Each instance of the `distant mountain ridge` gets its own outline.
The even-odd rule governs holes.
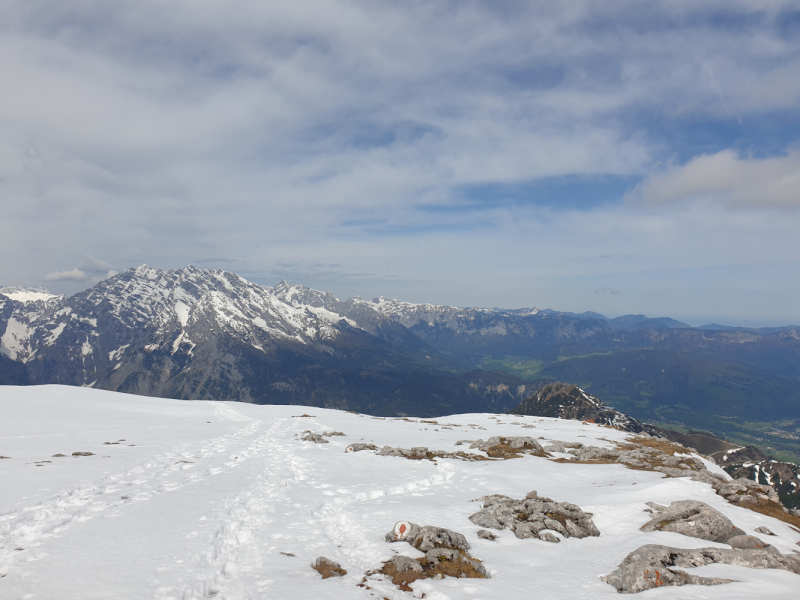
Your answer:
[[[335,296],[284,283],[265,289],[228,272],[190,268],[163,271],[143,266],[120,273],[75,296],[20,297],[18,291],[0,296],[0,381],[7,384],[58,383],[177,398],[224,398],[248,402],[306,404],[394,413],[440,414],[450,406],[486,410],[516,402],[524,392],[526,383],[508,374],[469,370],[455,371],[451,363],[400,324],[356,298],[342,303]]]
[[[628,414],[640,419],[667,420],[710,430],[720,415],[746,418],[745,429],[755,416],[772,421],[800,418],[800,330],[791,327],[768,333],[749,330],[712,330],[689,328],[678,320],[631,315],[609,320],[598,313],[573,314],[533,307],[517,309],[462,308],[429,304],[416,304],[385,298],[340,300],[335,295],[284,281],[272,287],[259,286],[229,272],[194,268],[164,271],[143,265],[123,272],[67,299],[41,289],[3,288],[0,292],[0,384],[60,383],[179,398],[222,398],[261,403],[290,403],[353,409],[376,414],[412,414],[430,416],[469,411],[507,411],[551,379],[572,382],[602,395]],[[794,444],[790,428],[775,443]]]

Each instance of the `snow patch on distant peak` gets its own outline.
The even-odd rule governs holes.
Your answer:
[[[181,301],[175,302],[174,308],[180,323],[182,327],[186,326],[188,322],[189,312],[189,308],[186,304]]]
[[[113,361],[119,359],[123,355],[125,351],[131,344],[125,344],[113,351],[109,352],[109,361]]]
[[[33,330],[23,323],[18,321],[13,317],[8,320],[5,332],[0,340],[0,353],[13,360],[19,360],[25,363],[30,358],[27,354],[29,350],[29,341]]]
[[[63,331],[66,324],[62,321],[56,328],[52,330],[49,337],[44,341],[45,345],[50,345],[54,344]]]
[[[4,287],[0,289],[0,294],[4,295],[13,300],[21,302],[28,302],[45,301],[63,298],[63,296],[50,293],[49,291],[44,288],[38,287],[34,288],[22,287]]]

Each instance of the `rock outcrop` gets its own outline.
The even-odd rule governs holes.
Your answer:
[[[489,578],[490,574],[480,561],[469,555],[469,545],[464,535],[448,529],[432,526],[422,526],[406,521],[399,521],[385,537],[387,542],[405,541],[426,554],[417,560],[402,556],[397,556],[384,563],[381,569],[370,574],[381,573],[388,577],[404,591],[412,591],[408,584],[418,579],[431,578],[441,579],[446,576],[461,578]]]
[[[645,532],[662,531],[672,532],[713,542],[726,543],[732,538],[745,535],[744,531],[735,526],[730,520],[721,513],[703,502],[690,500],[672,502],[669,507],[660,507],[651,503],[651,507],[658,511],[658,514],[640,529]]]
[[[585,513],[579,506],[565,502],[556,502],[549,498],[540,497],[533,490],[522,500],[517,500],[501,495],[492,495],[481,498],[484,507],[469,518],[472,522],[482,527],[497,529],[511,529],[519,539],[536,538],[550,542],[557,542],[561,540],[552,532],[556,532],[564,537],[584,538],[590,536],[599,536],[600,533],[591,519],[591,514]]]
[[[736,451],[727,453],[717,459],[718,464],[722,465],[726,472],[735,479],[747,479],[759,484],[773,488],[784,505],[791,509],[800,509],[800,465],[771,459],[754,447],[749,446]]]
[[[722,496],[731,503],[747,507],[754,506],[765,503],[773,503],[780,506],[779,496],[776,491],[770,486],[759,484],[752,480],[744,478],[740,478],[732,481],[720,482],[713,485],[718,494]]]
[[[668,547],[660,545],[645,545],[627,555],[617,569],[602,579],[622,593],[635,593],[662,586],[679,586],[688,584],[707,585],[718,585],[732,582],[733,580],[710,577],[702,577],[679,570],[678,568],[692,568],[717,563],[761,569],[780,569],[800,574],[800,560],[793,556],[783,555],[763,549],[722,549],[716,548],[682,549]]]
[[[525,454],[543,457],[548,455],[538,441],[528,436],[516,436],[510,437],[494,436],[485,441],[481,439],[475,440],[459,440],[455,445],[461,445],[465,443],[470,443],[469,449],[477,449],[486,453],[489,457],[502,459],[515,458]]]
[[[401,457],[412,460],[434,460],[440,458],[448,458],[468,461],[485,460],[490,460],[485,457],[474,453],[466,453],[461,451],[455,452],[449,452],[438,450],[431,450],[426,447],[415,447],[408,449],[396,447],[385,446],[375,453],[380,456],[392,456]]]
[[[588,421],[610,426],[625,431],[636,433],[645,432],[652,435],[658,435],[661,430],[654,426],[642,423],[632,417],[619,412],[607,406],[598,398],[586,392],[576,385],[560,382],[554,382],[544,386],[528,397],[508,414],[554,417],[565,419]]]

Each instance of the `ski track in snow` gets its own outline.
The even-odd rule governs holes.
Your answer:
[[[18,546],[30,549],[40,546],[47,538],[72,526],[86,521],[110,509],[123,509],[128,504],[150,500],[157,495],[177,490],[185,486],[242,464],[260,450],[263,443],[263,435],[247,444],[248,440],[260,429],[262,422],[245,416],[218,402],[212,402],[216,417],[246,424],[234,432],[196,445],[184,444],[150,459],[119,474],[108,476],[100,481],[89,482],[74,486],[53,495],[37,504],[0,515],[0,566],[12,571]],[[203,470],[204,459],[212,459],[225,452],[232,453],[227,461],[214,460],[214,465]]]
[[[280,419],[253,443],[252,451],[265,462],[255,483],[228,501],[217,518],[219,523],[209,549],[202,552],[189,561],[189,574],[184,575],[184,582],[176,586],[161,587],[154,591],[156,600],[185,600],[215,596],[224,589],[224,598],[243,598],[250,597],[246,590],[256,588],[260,595],[272,581],[259,576],[263,561],[263,538],[268,537],[267,528],[273,521],[275,501],[286,499],[285,488],[303,480],[307,477],[309,461],[294,454],[288,449],[278,434],[285,426],[286,419]]]
[[[307,547],[339,547],[338,554],[332,558],[343,563],[354,583],[359,583],[365,572],[378,566],[376,558],[386,551],[385,545],[376,540],[370,542],[371,532],[360,524],[358,503],[388,496],[418,494],[433,487],[447,484],[455,474],[455,468],[447,463],[438,464],[436,474],[400,485],[359,491],[346,487],[325,490],[323,494],[335,496],[300,514],[285,527],[291,534],[274,533],[276,504],[290,500],[288,492],[291,487],[304,484],[317,488],[328,488],[330,484],[320,484],[307,478],[315,471],[313,460],[299,456],[303,449],[292,438],[293,428],[285,427],[283,419],[276,423],[259,438],[257,453],[265,461],[256,482],[229,500],[217,516],[218,524],[209,549],[201,552],[188,562],[189,566],[180,585],[159,587],[155,592],[155,600],[198,600],[211,597],[227,600],[256,600],[269,591],[271,566],[266,554],[275,554],[275,540],[293,540]],[[369,580],[370,594],[380,598],[408,598],[389,582]],[[303,577],[314,576],[304,563],[295,575]]]

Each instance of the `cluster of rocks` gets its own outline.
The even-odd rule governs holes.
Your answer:
[[[337,436],[346,436],[343,432],[332,431],[328,432],[316,433],[309,431],[311,430],[306,430],[301,433],[302,437],[300,439],[303,441],[308,441],[320,444],[321,443],[329,443],[329,440],[325,439],[326,437]]]
[[[648,502],[649,511],[657,514],[640,529],[645,532],[662,531],[672,532],[709,541],[728,544],[732,549],[707,548],[695,549],[679,549],[653,544],[643,546],[629,554],[616,570],[603,579],[622,593],[634,593],[661,586],[679,586],[688,584],[711,585],[730,583],[732,580],[696,576],[674,568],[679,567],[689,568],[717,563],[763,569],[772,568],[785,570],[800,574],[800,557],[781,554],[777,549],[754,536],[748,535],[723,515],[703,502],[691,500],[674,502],[667,507]],[[774,535],[765,527],[760,527],[755,531],[768,535]]]
[[[627,555],[617,569],[603,579],[622,593],[635,593],[657,587],[668,586],[679,586],[688,584],[715,585],[733,582],[732,580],[710,577],[702,577],[679,570],[673,567],[693,568],[718,563],[760,569],[780,569],[800,574],[800,561],[795,556],[785,555],[766,549],[724,549],[716,548],[682,549],[656,545],[645,545]]]
[[[596,463],[619,463],[633,469],[650,470],[659,471],[670,477],[689,477],[704,480],[708,483],[726,480],[723,476],[710,472],[701,460],[688,454],[688,450],[662,442],[658,444],[670,449],[670,453],[646,443],[634,442],[613,448],[608,448],[593,446],[585,446],[579,443],[565,443],[555,441],[544,449],[549,452],[559,452],[572,454],[576,459],[563,459],[577,462]],[[640,436],[643,442],[651,440],[650,436]],[[682,452],[678,455],[677,450],[686,450],[686,455]]]
[[[555,462],[571,462],[603,464],[620,463],[631,469],[658,471],[669,477],[686,477],[711,485],[717,493],[733,504],[753,509],[768,509],[768,513],[779,517],[780,513],[788,513],[795,516],[800,516],[800,510],[790,510],[783,506],[777,493],[773,487],[745,478],[741,478],[730,481],[723,475],[708,470],[704,462],[698,458],[689,454],[690,450],[674,443],[656,439],[646,434],[640,434],[635,441],[612,448],[589,446],[574,442],[570,443],[554,441],[544,447],[546,453],[570,453],[574,458],[556,458]]]
[[[741,506],[748,507],[756,506],[766,503],[774,503],[780,505],[780,500],[777,492],[770,486],[761,484],[746,478],[741,478],[731,481],[719,481],[712,484],[716,492],[730,502]]]
[[[456,442],[456,446],[470,443],[469,449],[477,449],[486,453],[489,457],[502,459],[515,458],[523,454],[526,454],[543,457],[548,455],[538,441],[528,436],[520,436],[512,437],[494,436],[485,441],[481,439],[475,440],[460,440]]]
[[[536,538],[549,542],[557,543],[561,540],[554,532],[566,538],[572,537],[581,538],[601,535],[593,522],[590,513],[585,513],[579,506],[565,502],[556,502],[549,498],[539,497],[535,490],[527,494],[525,499],[517,500],[501,495],[486,496],[480,499],[483,503],[481,510],[471,516],[470,520],[477,525],[492,529],[511,529],[519,539]]]
[[[480,455],[458,451],[459,452],[449,452],[438,450],[431,450],[426,447],[415,447],[408,449],[397,447],[385,446],[376,452],[378,456],[394,456],[406,458],[412,460],[434,460],[440,458],[448,458],[468,461],[485,460],[489,460]]]
[[[420,526],[411,522],[399,521],[386,536],[386,541],[391,542],[405,541],[420,551],[425,552],[425,556],[417,559],[399,555],[384,563],[381,569],[369,574],[382,573],[388,577],[403,590],[410,591],[408,584],[416,580],[425,578],[438,579],[448,576],[459,578],[489,578],[490,574],[479,560],[470,556],[468,543],[464,535],[447,529],[433,526]]]

